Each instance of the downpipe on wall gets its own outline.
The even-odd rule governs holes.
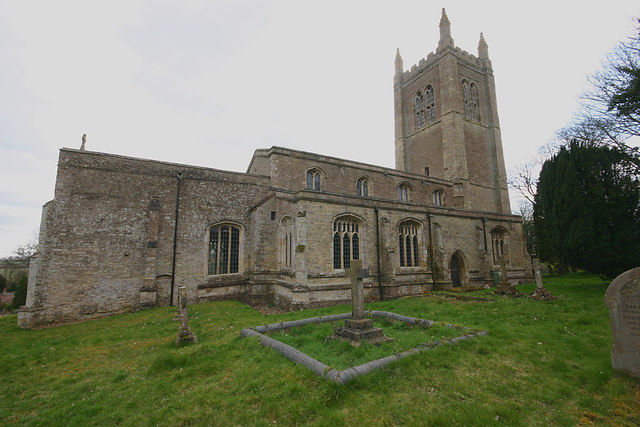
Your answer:
[[[176,264],[177,242],[178,221],[179,211],[180,190],[181,190],[182,173],[178,171],[176,175],[177,179],[176,204],[175,211],[175,217],[174,230],[173,243],[172,266],[171,280],[170,299],[170,306],[173,306],[174,291],[175,283],[175,270]]]

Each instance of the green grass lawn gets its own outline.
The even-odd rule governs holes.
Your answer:
[[[302,424],[325,425],[533,425],[559,425],[594,424],[635,425],[640,424],[640,381],[612,371],[610,359],[611,334],[604,296],[608,284],[589,274],[545,277],[546,287],[560,299],[548,301],[494,297],[494,301],[454,301],[437,296],[399,299],[368,304],[366,308],[389,311],[414,317],[449,322],[488,332],[488,336],[436,348],[393,363],[385,368],[341,386],[328,382],[264,347],[254,338],[242,339],[238,333],[244,327],[349,311],[345,306],[272,315],[264,315],[238,302],[222,302],[190,305],[190,325],[201,343],[179,347],[173,345],[179,324],[172,321],[175,308],[161,308],[39,331],[18,330],[15,316],[0,317],[0,424],[59,425],[186,425],[245,425]],[[531,293],[535,285],[519,285],[520,292]],[[490,296],[482,290],[471,295]]]

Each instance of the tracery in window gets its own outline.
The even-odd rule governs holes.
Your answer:
[[[467,80],[463,80],[462,84],[464,111],[465,119],[473,121],[478,122],[480,121],[479,108],[478,94],[477,87],[475,83],[468,83]]]
[[[477,88],[475,83],[471,83],[470,88],[470,104],[471,116],[470,120],[477,122],[479,122],[480,118],[478,104],[478,95]]]
[[[466,119],[470,120],[471,116],[470,103],[470,94],[469,85],[467,81],[463,79],[462,84],[463,99],[464,109],[464,115]]]
[[[334,269],[343,269],[350,268],[351,260],[355,260],[360,259],[360,243],[359,234],[361,223],[358,219],[352,216],[347,215],[335,219],[333,225],[333,253]]]
[[[231,224],[222,224],[209,228],[208,275],[219,275],[224,274],[237,273],[239,269],[239,251],[241,231],[239,227]]]
[[[317,169],[310,169],[308,172],[307,170],[306,188],[310,190],[320,191],[321,188],[320,183],[321,178],[320,173]]]
[[[443,194],[442,190],[435,190],[433,194],[433,204],[436,206],[443,206],[444,192]]]
[[[416,128],[419,129],[423,128],[425,125],[425,112],[424,97],[422,93],[418,92],[415,99],[416,124]]]
[[[507,230],[501,227],[496,227],[491,232],[492,250],[493,252],[494,264],[499,264],[502,257],[508,254],[508,234]]]
[[[419,238],[420,224],[414,221],[408,220],[401,223],[399,227],[399,237],[398,241],[399,247],[400,267],[415,267],[419,266]]]
[[[398,187],[398,200],[404,202],[408,202],[408,199],[409,189],[407,184],[400,184]]]
[[[294,223],[290,216],[286,216],[282,218],[279,228],[279,262],[280,268],[288,269],[292,267],[294,256]]]
[[[433,87],[429,85],[425,90],[425,108],[426,122],[429,124],[435,122],[435,102],[434,91]]]
[[[357,180],[357,195],[361,197],[368,197],[369,187],[369,182],[367,178],[363,177]]]

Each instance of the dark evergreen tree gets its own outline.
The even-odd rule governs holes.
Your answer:
[[[629,168],[627,154],[619,150],[572,141],[568,147],[562,147],[556,156],[545,162],[540,174],[534,208],[534,224],[537,241],[538,256],[544,261],[562,263],[612,277],[630,268],[638,266],[640,259],[640,185],[637,175]]]
[[[12,302],[12,306],[15,310],[26,303],[26,295],[27,291],[28,279],[27,275],[22,275],[18,281],[16,287],[15,294],[14,298]]]

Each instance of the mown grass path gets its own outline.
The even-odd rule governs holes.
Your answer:
[[[591,275],[575,274],[545,278],[545,286],[561,299],[549,301],[495,297],[493,302],[453,300],[434,295],[367,304],[367,309],[387,310],[410,316],[454,323],[488,331],[489,336],[450,347],[445,346],[402,360],[342,386],[317,378],[313,373],[286,360],[272,350],[263,348],[256,339],[242,339],[238,333],[244,327],[349,311],[347,306],[270,315],[264,315],[236,301],[190,305],[190,325],[201,343],[178,348],[173,344],[179,325],[172,321],[175,308],[162,308],[49,329],[30,331],[16,329],[16,316],[0,317],[0,424],[35,425],[293,425],[558,425],[594,424],[640,425],[640,381],[612,371],[610,359],[611,335],[604,295],[608,284]],[[531,293],[535,285],[520,285],[520,292]],[[486,292],[474,292],[473,296],[491,296]]]

